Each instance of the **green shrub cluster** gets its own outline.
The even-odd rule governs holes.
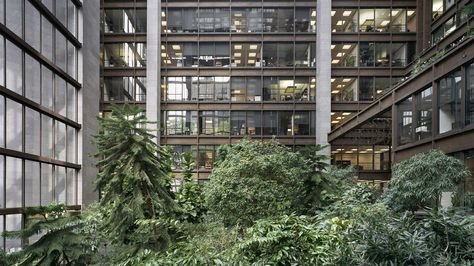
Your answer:
[[[101,120],[102,132],[96,139],[100,172],[97,181],[97,188],[102,194],[99,203],[89,206],[80,215],[70,212],[61,204],[26,209],[28,221],[24,229],[14,232],[4,232],[5,237],[22,239],[25,244],[23,250],[9,254],[0,254],[0,264],[11,265],[245,265],[472,265],[474,261],[474,219],[468,208],[438,208],[441,192],[454,191],[470,174],[461,162],[435,150],[415,156],[395,166],[390,186],[382,195],[371,186],[357,183],[352,170],[328,166],[329,157],[321,155],[322,146],[308,147],[294,152],[275,141],[262,142],[245,139],[237,144],[222,146],[208,184],[204,187],[192,179],[193,166],[192,154],[183,154],[181,160],[181,187],[174,193],[171,188],[172,174],[170,151],[155,144],[153,134],[146,129],[147,122],[141,110],[126,105],[123,109],[114,108],[111,116]],[[454,194],[455,201],[470,205],[470,197],[461,200],[462,194]],[[39,238],[35,243],[27,244],[33,235]]]

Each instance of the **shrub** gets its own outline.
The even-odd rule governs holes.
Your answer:
[[[393,175],[388,189],[382,196],[385,203],[396,211],[415,211],[422,208],[437,206],[442,192],[455,190],[458,184],[462,183],[469,175],[469,172],[463,163],[459,160],[449,156],[438,150],[432,150],[428,152],[416,155],[395,165],[393,171]]]
[[[252,225],[255,220],[270,216],[283,214],[301,209],[301,203],[305,196],[305,190],[304,181],[312,171],[304,163],[301,157],[281,145],[274,140],[263,143],[246,139],[235,145],[225,147],[219,153],[224,157],[217,162],[210,177],[210,182],[205,188],[206,202],[209,209],[227,226],[231,226],[239,224],[245,227]]]

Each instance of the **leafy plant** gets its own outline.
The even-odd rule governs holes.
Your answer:
[[[182,154],[182,164],[181,162],[182,174],[181,186],[176,196],[176,201],[180,209],[180,214],[181,220],[192,223],[197,223],[202,221],[207,211],[205,204],[205,199],[203,191],[202,186],[195,181],[192,177],[192,172],[195,165],[192,154],[193,153],[187,152]]]
[[[7,255],[6,260],[8,264],[25,265],[87,265],[91,258],[93,252],[88,245],[83,242],[84,236],[77,231],[83,224],[79,217],[66,210],[64,204],[56,203],[52,203],[46,206],[36,207],[29,207],[24,210],[28,220],[24,229],[17,231],[7,231],[3,233],[6,238],[27,239],[40,234],[40,238],[35,242],[29,245],[25,245],[22,250],[11,254]]]
[[[432,150],[428,152],[416,155],[395,165],[393,169],[393,175],[388,189],[382,196],[385,203],[396,211],[415,211],[422,208],[437,206],[442,192],[451,191],[455,191],[457,186],[465,180],[470,174],[464,164],[459,160],[449,156],[438,150]]]
[[[301,202],[305,197],[305,185],[304,181],[311,172],[300,156],[292,152],[274,140],[266,142],[259,142],[246,139],[232,146],[224,146],[220,153],[224,157],[217,162],[210,177],[210,183],[205,187],[206,203],[209,209],[227,226],[231,226],[239,224],[245,227],[252,225],[255,220],[275,215],[283,214],[289,211],[302,209]]]

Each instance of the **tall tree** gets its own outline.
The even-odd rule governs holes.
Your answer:
[[[121,108],[113,107],[111,115],[104,118],[99,118],[101,129],[101,134],[95,137],[98,150],[97,156],[101,159],[97,165],[100,170],[96,183],[97,188],[101,193],[100,205],[108,209],[109,214],[104,221],[104,226],[115,238],[116,242],[125,244],[141,242],[146,248],[159,249],[166,247],[168,240],[167,228],[158,220],[167,218],[174,210],[175,206],[170,188],[169,163],[169,154],[154,142],[155,137],[147,127],[151,122],[147,121],[144,112],[137,107],[126,105]],[[150,236],[149,240],[138,239],[134,233]],[[148,234],[143,232],[144,228],[155,228]]]

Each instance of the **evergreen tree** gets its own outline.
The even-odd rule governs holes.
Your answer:
[[[111,115],[105,118],[99,118],[102,132],[95,138],[98,150],[97,156],[101,159],[97,165],[100,170],[97,180],[97,188],[101,193],[100,205],[108,210],[108,214],[104,222],[104,227],[113,237],[116,243],[134,246],[138,249],[147,248],[158,250],[165,248],[169,240],[166,221],[175,210],[175,206],[170,188],[169,163],[169,153],[157,145],[154,141],[155,135],[146,127],[153,122],[148,122],[143,111],[137,107],[126,105],[122,108],[113,107]]]

